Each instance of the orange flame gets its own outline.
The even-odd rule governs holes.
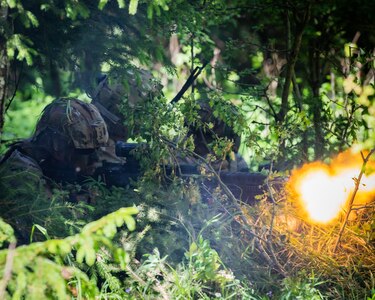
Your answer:
[[[361,170],[363,163],[363,159],[360,153],[349,150],[338,155],[329,165],[319,162],[310,163],[297,170],[293,171],[288,184],[289,190],[293,195],[292,200],[295,201],[300,208],[300,212],[310,221],[316,223],[328,223],[337,218],[343,210],[347,207],[349,199],[355,188],[355,181]],[[375,160],[370,160],[367,164],[365,173],[362,178],[358,191],[356,195],[354,205],[365,204],[375,200]]]

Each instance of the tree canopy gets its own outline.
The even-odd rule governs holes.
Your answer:
[[[163,82],[166,89],[172,89],[176,93],[183,80],[196,66],[210,62],[196,84],[196,99],[214,92],[227,101],[238,102],[247,120],[246,128],[241,128],[244,144],[260,143],[262,149],[274,143],[276,148],[265,150],[264,158],[276,155],[275,159],[296,162],[326,157],[356,142],[364,143],[371,148],[373,122],[370,111],[372,90],[369,86],[359,93],[343,89],[343,83],[367,86],[373,81],[373,54],[374,34],[370,11],[374,11],[374,4],[362,1],[290,1],[283,3],[279,1],[160,1],[44,1],[2,1],[2,48],[8,59],[3,75],[8,93],[2,96],[3,111],[9,109],[11,100],[26,101],[32,98],[31,86],[42,88],[45,94],[55,97],[65,96],[73,91],[92,92],[99,72],[113,73],[116,77],[128,68],[141,67],[151,69]],[[267,135],[266,144],[256,140],[255,136]]]

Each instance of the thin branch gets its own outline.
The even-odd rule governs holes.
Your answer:
[[[0,299],[5,299],[5,291],[12,274],[13,262],[15,254],[16,242],[12,242],[9,244],[7,256],[2,279],[0,282]]]
[[[219,174],[205,158],[199,155],[193,151],[186,149],[182,150],[192,157],[194,157],[201,161],[214,176],[223,190],[224,192],[230,199],[238,211],[242,212],[242,210],[238,203],[238,201],[231,191],[227,186],[221,179]],[[162,137],[160,139],[172,148],[178,150],[177,145],[176,145],[172,142]],[[250,229],[249,228],[245,228],[247,232],[251,234],[253,236],[265,242],[267,242],[265,240]],[[248,224],[247,220],[243,214],[241,214],[240,217],[244,224]]]
[[[272,115],[275,119],[277,122],[277,114],[267,94],[264,95],[264,96],[272,112]]]
[[[15,77],[15,86],[12,96],[8,102],[8,103],[5,108],[4,112],[5,114],[8,110],[15,97],[16,93],[17,92],[20,81],[23,68],[23,60],[21,63],[21,68],[20,73],[17,79]],[[15,75],[16,77],[16,73],[15,71]]]
[[[256,124],[265,126],[269,126],[272,124],[268,123],[261,122],[255,121],[250,122],[253,124]]]
[[[359,177],[355,179],[355,187],[350,199],[349,203],[349,207],[347,212],[343,223],[340,229],[340,230],[333,252],[336,252],[337,249],[342,237],[344,231],[351,212],[356,195],[360,185],[363,174],[364,174],[366,165],[368,161],[371,156],[375,151],[375,148],[370,151],[366,157],[364,156],[362,152],[361,153],[361,154],[363,161],[362,167],[360,172],[358,176]]]
[[[244,95],[242,96],[255,95],[245,91],[243,92],[233,92],[226,90],[223,89],[218,87],[214,87],[207,85],[208,88],[212,91],[219,91],[225,94],[232,95]],[[257,89],[256,85],[252,90],[256,91],[254,92],[258,92],[257,95],[257,96],[261,97],[265,96],[265,94],[264,89]],[[260,93],[261,92],[263,93]]]
[[[239,213],[238,217],[239,217],[243,224],[239,223],[245,231],[251,235],[256,238],[255,242],[258,247],[263,258],[267,260],[269,264],[273,265],[281,274],[285,275],[286,273],[284,269],[278,261],[275,255],[273,250],[272,245],[270,246],[268,241],[261,237],[248,227],[248,221],[243,213],[238,200],[233,194],[226,184],[222,181],[219,174],[205,158],[199,155],[192,151],[185,149],[186,153],[198,159],[205,164],[208,169],[214,176],[218,182],[220,187],[229,198],[236,209]],[[160,138],[165,142],[173,148],[177,150],[177,146],[173,143],[163,138]],[[271,256],[267,253],[266,249],[263,247],[262,242],[266,244],[270,248]]]
[[[366,205],[353,205],[352,209],[350,210],[359,210],[366,209],[375,208],[375,202],[374,204]]]
[[[269,111],[266,109],[258,105],[254,105],[254,110],[251,112],[255,112],[258,108],[259,109],[266,113],[267,114],[269,114]],[[256,122],[254,121],[253,121],[254,123]]]
[[[191,46],[190,44],[191,48],[190,50],[191,60],[191,68],[190,72],[193,73],[194,73],[194,38],[195,36],[193,32],[191,35],[191,41],[190,39]],[[194,81],[191,86],[191,92],[193,96],[194,94]]]
[[[275,253],[272,241],[272,234],[276,210],[275,209],[276,204],[271,187],[269,183],[269,179],[272,173],[273,165],[273,161],[271,161],[271,163],[269,171],[267,177],[265,181],[269,194],[270,197],[272,201],[272,216],[269,231],[269,236],[267,242],[268,248],[270,249],[271,255],[273,262],[284,275],[286,274],[286,273],[283,266],[281,265],[276,256]]]
[[[305,27],[309,21],[310,17],[311,4],[309,4],[305,10],[302,15],[302,20],[299,20],[298,13],[294,10],[294,15],[296,26],[297,27],[292,47],[291,52],[288,58],[288,62],[286,71],[285,80],[282,92],[282,101],[281,108],[279,112],[277,120],[281,123],[283,122],[286,115],[289,107],[288,102],[289,92],[292,79],[294,72],[295,65],[297,61],[302,41],[302,37],[304,32]]]

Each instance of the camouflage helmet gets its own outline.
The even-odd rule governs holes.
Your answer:
[[[120,111],[120,107],[125,104],[130,108],[133,109],[141,105],[146,101],[154,98],[161,93],[162,86],[152,76],[151,72],[144,70],[127,70],[123,76],[122,80],[117,79],[113,84],[109,84],[109,79],[106,75],[102,76],[92,96],[93,101],[92,102],[98,109],[107,123],[109,133],[111,138],[116,139],[128,139],[128,128],[124,124],[124,119],[123,115]]]
[[[53,136],[57,139],[62,139],[69,143],[72,143],[75,149],[95,149],[101,146],[105,146],[108,141],[108,135],[107,126],[97,108],[93,105],[74,98],[61,98],[52,102],[44,109],[41,117],[36,126],[36,130],[34,135],[36,137],[49,130],[52,131]]]
[[[148,99],[153,98],[160,94],[163,86],[157,81],[149,71],[138,69],[140,70],[132,70],[128,69],[123,76],[123,82],[119,82],[120,80],[112,84],[109,84],[107,75],[102,77],[93,95],[93,102],[99,102],[103,105],[110,111],[116,114],[118,110],[117,106],[125,100],[130,107],[133,108]]]

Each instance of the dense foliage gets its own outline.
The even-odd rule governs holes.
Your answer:
[[[271,299],[375,299],[375,286],[373,280],[375,227],[373,205],[357,214],[343,238],[346,247],[333,254],[333,235],[337,234],[339,224],[325,227],[308,224],[298,218],[294,206],[286,200],[283,188],[268,184],[256,205],[250,206],[240,202],[222,186],[205,199],[202,195],[200,178],[174,179],[164,185],[160,163],[175,161],[192,153],[195,143],[186,137],[187,125],[206,126],[198,117],[199,103],[205,102],[242,137],[240,152],[252,170],[259,171],[264,164],[272,167],[267,179],[271,182],[280,176],[287,176],[292,168],[313,160],[329,161],[332,155],[355,145],[363,149],[373,149],[375,145],[375,59],[374,55],[375,31],[372,14],[375,10],[375,1],[350,1],[204,0],[200,1],[142,0],[64,0],[0,0],[0,125],[1,151],[8,143],[31,134],[42,108],[56,97],[73,96],[89,101],[100,73],[108,73],[110,80],[126,82],[141,69],[149,69],[163,86],[163,93],[133,110],[124,104],[122,110],[133,141],[147,142],[151,150],[142,160],[142,166],[147,167],[144,178],[127,189],[107,188],[100,182],[89,181],[84,187],[96,196],[90,205],[67,203],[64,191],[55,191],[55,202],[46,209],[42,201],[36,205],[40,222],[33,227],[33,235],[44,241],[15,248],[13,229],[0,219],[0,288],[0,298],[44,297],[85,299],[92,297],[103,299]],[[208,63],[195,83],[177,104],[169,103],[193,69]],[[217,158],[225,157],[233,141],[219,137],[211,145]]]

